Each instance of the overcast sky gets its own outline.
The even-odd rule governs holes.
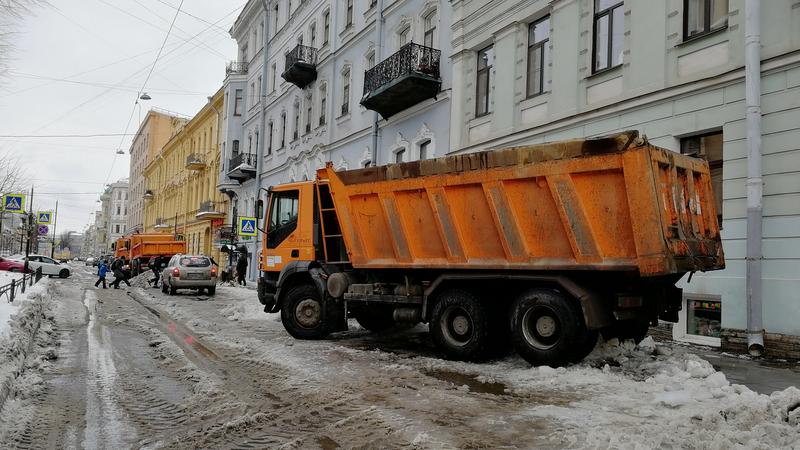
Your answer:
[[[141,119],[151,106],[192,116],[222,84],[226,62],[236,58],[236,46],[227,32],[246,1],[186,0],[153,73],[144,89],[153,99],[134,104],[182,0],[50,0],[49,5],[36,9],[33,16],[24,18],[17,23],[7,76],[0,80],[0,152],[10,152],[21,157],[35,187],[34,210],[50,210],[59,201],[58,231],[71,230],[82,231],[93,217],[89,215],[99,207],[98,200],[105,184],[128,176],[130,136],[59,138],[8,136],[82,135],[135,133]],[[115,154],[119,147],[125,151],[124,155]]]

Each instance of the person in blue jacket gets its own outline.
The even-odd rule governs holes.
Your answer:
[[[98,286],[102,281],[103,287],[103,289],[107,289],[106,279],[106,275],[108,271],[108,267],[105,262],[106,261],[101,261],[101,262],[98,268],[98,275],[99,277],[95,284],[95,287],[99,287]]]

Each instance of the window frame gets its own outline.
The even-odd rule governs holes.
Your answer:
[[[423,18],[423,46],[430,48],[435,48],[434,45],[436,42],[436,34],[438,18],[438,9],[433,9],[426,14]],[[430,45],[428,45],[428,36],[430,36]],[[430,28],[426,27],[430,24]]]
[[[244,89],[235,89],[235,94],[234,109],[233,116],[241,116],[242,114],[241,108],[244,98]]]
[[[616,3],[600,11],[597,11],[598,0],[593,0],[594,15],[593,16],[593,24],[592,63],[592,74],[600,73],[611,70],[622,65],[622,63],[617,64],[613,64],[613,32],[614,28],[613,15],[614,10],[624,6],[624,0],[620,0]],[[608,16],[607,58],[606,62],[608,66],[598,69],[597,66],[597,59],[598,29],[597,25],[600,19],[605,16]],[[623,17],[624,19],[624,10]]]
[[[345,25],[345,30],[353,26],[354,14],[354,0],[346,0],[346,4]]]
[[[706,36],[728,28],[729,24],[727,13],[724,25],[715,28],[711,28],[711,12],[712,0],[699,0],[704,2],[704,10],[703,31],[689,36],[688,33],[688,28],[689,24],[688,20],[689,4],[691,0],[683,0],[683,15],[682,34],[683,42],[686,42]],[[727,8],[728,12],[730,9],[730,1],[728,0]]]
[[[547,67],[547,63],[546,58],[547,54],[546,49],[550,42],[550,15],[547,15],[531,23],[528,28],[528,34],[527,65],[526,70],[527,74],[526,85],[526,98],[529,99],[549,92],[545,86],[545,71]],[[531,52],[537,48],[541,50],[540,64],[541,72],[537,81],[539,91],[535,93],[531,93],[530,77],[533,75],[530,71],[530,64]],[[531,33],[536,25],[548,20],[547,38],[541,41],[531,43]]]
[[[330,37],[330,10],[326,10],[323,14],[323,40],[322,44],[323,46],[329,43]]]
[[[493,68],[493,62],[484,68],[480,68],[481,60],[481,55],[489,50],[493,50],[494,44],[485,47],[477,52],[478,57],[476,63],[477,72],[476,73],[476,89],[475,94],[476,98],[475,109],[475,118],[483,117],[492,113],[490,106],[491,104],[490,98],[491,98],[490,92],[491,86],[491,72]],[[479,108],[480,102],[479,87],[480,77],[482,72],[486,72],[485,109],[481,114]]]
[[[299,206],[300,197],[300,193],[299,189],[293,189],[273,193],[270,200],[269,213],[267,218],[265,238],[266,242],[266,248],[272,250],[278,248],[297,228],[299,222],[300,204]],[[277,213],[279,216],[281,203],[278,203],[284,198],[295,201],[295,212],[294,219],[282,225],[272,224],[273,214]],[[282,231],[282,235],[278,236],[274,236],[278,231]],[[285,225],[291,225],[291,227],[281,230]]]

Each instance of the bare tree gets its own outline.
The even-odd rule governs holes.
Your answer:
[[[11,47],[11,38],[14,32],[14,25],[22,18],[31,14],[34,7],[45,4],[47,0],[0,0],[0,76],[4,75],[8,64]]]
[[[58,246],[59,250],[69,249],[73,243],[73,239],[72,234],[73,236],[74,231],[68,231],[60,233],[60,240]]]
[[[27,175],[18,156],[12,156],[9,152],[0,153],[0,194],[23,192],[26,188],[28,183]]]

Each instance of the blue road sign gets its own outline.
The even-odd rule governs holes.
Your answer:
[[[41,235],[46,235],[49,233],[49,229],[47,225],[39,225],[38,228],[38,234]]]
[[[24,213],[25,198],[25,194],[5,194],[3,197],[3,208],[6,212],[17,213]]]
[[[43,225],[47,225],[51,224],[52,220],[52,212],[50,211],[41,211],[37,213],[37,223]]]
[[[240,217],[238,227],[238,234],[241,236],[257,236],[256,220],[258,220],[254,217]]]

